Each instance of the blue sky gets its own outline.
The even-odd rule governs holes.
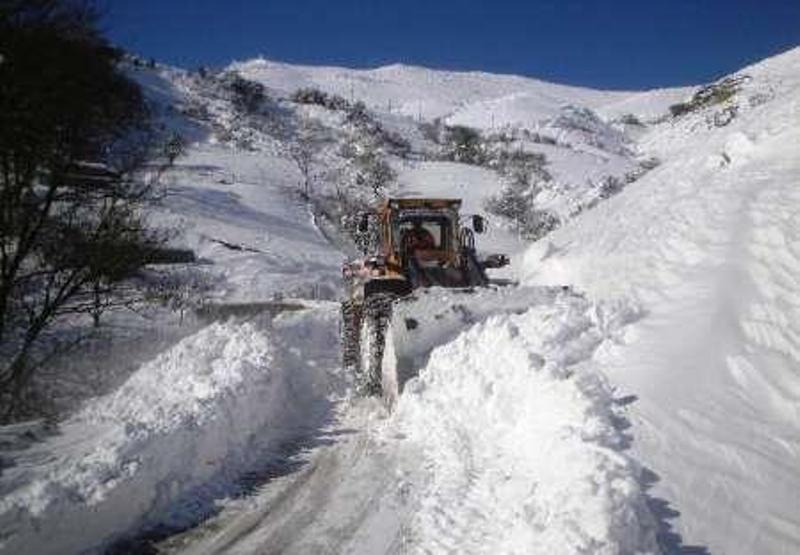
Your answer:
[[[800,0],[527,0],[409,0],[389,2],[340,0],[101,0],[104,29],[115,43],[148,57],[189,68],[205,65],[216,66],[257,56],[288,62],[369,67],[398,62],[432,67],[521,74],[557,82],[601,88],[635,89],[706,82],[755,61],[800,44]]]

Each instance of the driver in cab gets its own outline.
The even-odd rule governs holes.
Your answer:
[[[406,231],[403,238],[407,252],[414,252],[418,250],[429,250],[435,248],[435,241],[433,235],[426,229],[422,226],[422,222],[418,220],[414,220],[412,228]]]

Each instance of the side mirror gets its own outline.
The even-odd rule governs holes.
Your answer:
[[[483,233],[485,230],[485,221],[483,217],[479,215],[472,215],[472,227],[475,232],[479,234]]]
[[[366,233],[369,228],[369,218],[366,213],[361,215],[358,224],[357,229],[359,233]]]

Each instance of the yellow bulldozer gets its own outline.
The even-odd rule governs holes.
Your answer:
[[[342,304],[343,360],[345,366],[353,371],[356,392],[361,395],[386,395],[386,379],[382,372],[386,336],[395,302],[411,297],[420,288],[442,288],[466,290],[489,285],[486,269],[505,266],[509,261],[505,255],[495,254],[479,259],[475,246],[475,234],[484,233],[485,221],[481,215],[463,217],[460,213],[461,201],[457,199],[393,198],[383,203],[375,212],[360,215],[357,232],[365,239],[363,257],[346,263],[343,268],[347,297]],[[405,326],[413,326],[412,319],[406,318]]]

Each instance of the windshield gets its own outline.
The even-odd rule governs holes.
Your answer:
[[[399,239],[398,246],[410,243],[421,245],[426,249],[448,250],[450,239],[450,219],[440,215],[412,215],[400,218],[395,224],[395,236]]]

